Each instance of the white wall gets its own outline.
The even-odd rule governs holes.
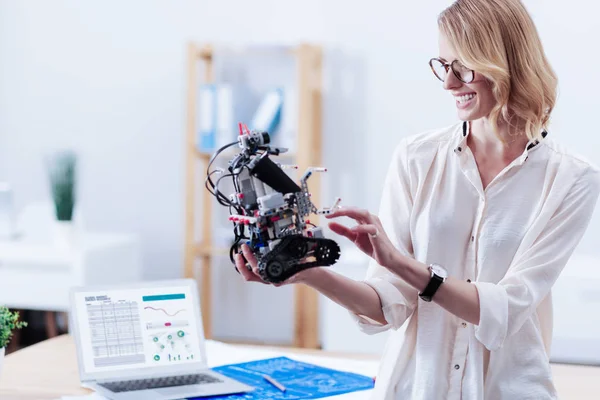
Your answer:
[[[444,93],[428,68],[427,60],[437,54],[436,15],[450,0],[403,3],[392,1],[332,1],[307,0],[302,2],[258,1],[107,1],[103,2],[0,0],[0,177],[14,184],[18,206],[48,196],[41,155],[50,149],[63,145],[75,146],[82,153],[81,206],[89,229],[138,231],[143,235],[145,276],[150,279],[180,276],[183,262],[184,204],[184,149],[185,47],[188,40],[236,44],[316,42],[327,47],[327,69],[325,98],[325,162],[332,172],[325,180],[324,200],[342,192],[345,202],[376,210],[380,187],[393,145],[400,137],[453,122],[456,114],[450,96]],[[598,4],[577,0],[569,2],[525,1],[532,10],[550,58],[561,80],[561,93],[551,134],[600,164],[595,114],[600,109],[597,42],[600,31],[595,15],[600,11]],[[218,292],[236,296],[228,301],[248,301],[250,289],[238,282],[220,278]],[[284,315],[288,303],[276,309],[282,321],[277,331],[267,334],[275,340],[285,340],[291,332],[291,319]],[[599,251],[593,240],[600,232],[600,222],[596,217],[580,250],[596,255]],[[352,69],[362,73],[356,81],[343,82],[344,71],[338,71],[339,60],[352,60]],[[338,152],[346,137],[355,139],[351,155]],[[350,100],[342,94],[352,85],[360,95]],[[271,292],[260,289],[263,297],[253,301],[264,302]],[[241,323],[221,326],[224,331]],[[288,292],[280,297],[286,301],[291,298]],[[245,328],[236,334],[254,333]],[[340,166],[351,171],[342,175]]]

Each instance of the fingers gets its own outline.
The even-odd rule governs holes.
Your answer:
[[[367,234],[371,236],[371,237],[375,237],[379,235],[380,232],[377,226],[372,224],[367,224],[363,225],[358,225],[351,228],[351,231],[355,233],[356,234]]]
[[[244,255],[238,253],[234,255],[235,263],[236,267],[240,273],[246,281],[266,283],[259,276],[257,266],[256,259],[247,246],[246,245],[246,250],[242,249]],[[247,268],[246,263],[246,259],[252,268],[252,271]]]
[[[244,244],[242,246],[242,251],[244,256],[253,269],[257,266],[258,263],[256,258],[254,254],[251,250],[248,245]]]
[[[335,233],[337,234],[345,237],[352,241],[354,241],[357,237],[357,233],[352,231],[351,229],[347,227],[336,222],[330,222],[328,225],[331,230]]]
[[[242,251],[244,255],[244,256],[248,261],[252,269],[252,272],[262,281],[260,277],[260,273],[258,268],[258,264],[257,260],[255,256],[250,249],[246,244],[242,244]]]
[[[354,219],[360,222],[370,222],[373,216],[367,210],[361,209],[354,207],[342,207],[344,208],[337,209],[331,213],[326,215],[327,219],[334,218],[344,216]]]
[[[238,253],[234,255],[235,264],[238,271],[243,277],[245,281],[258,281],[258,279],[253,272],[248,270],[246,266],[245,260],[241,254]]]

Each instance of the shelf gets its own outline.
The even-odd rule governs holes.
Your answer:
[[[206,151],[195,149],[195,153],[196,157],[204,161],[208,161],[214,155],[214,151]],[[279,158],[295,158],[297,153],[291,152],[283,153],[277,155],[270,156],[274,159]],[[218,158],[225,157],[231,157],[239,151],[231,149],[228,149],[219,154]]]
[[[214,212],[214,200],[206,189],[201,192],[201,203],[198,198],[198,162],[207,164],[215,152],[199,149],[197,143],[199,121],[197,121],[199,84],[214,83],[217,75],[215,71],[222,63],[221,58],[233,55],[251,63],[265,59],[272,55],[293,56],[285,61],[288,67],[292,61],[296,72],[295,81],[298,115],[294,130],[292,151],[276,156],[272,156],[273,160],[280,159],[282,164],[295,164],[301,172],[312,166],[317,166],[321,164],[322,134],[322,50],[319,46],[307,44],[294,45],[224,46],[212,44],[199,46],[191,42],[188,47],[186,141],[186,217],[184,273],[186,277],[193,278],[200,274],[202,284],[200,288],[203,317],[203,326],[206,338],[212,338],[212,308],[211,265],[213,256],[229,255],[229,249],[215,245],[213,238],[214,230],[212,219]],[[315,348],[319,347],[318,324],[319,296],[315,290],[303,285],[296,285],[294,289],[294,316],[293,347]],[[233,146],[219,154],[217,164],[229,161],[240,149]],[[312,193],[315,204],[320,202],[320,177],[316,176]],[[202,260],[202,268],[197,272],[194,263],[199,256]],[[202,222],[200,237],[196,238],[196,221]],[[198,204],[202,204],[201,209],[197,210]]]
[[[250,55],[257,56],[255,55],[261,56],[282,54],[287,55],[296,56],[298,51],[299,46],[295,45],[283,45],[273,43],[275,44],[252,44],[240,46],[229,44],[220,44],[208,45],[197,49],[196,56],[199,59],[207,61],[211,61],[215,55],[222,54],[228,54],[237,55],[242,57]]]
[[[197,57],[206,61],[208,61],[212,60],[213,54],[213,50],[211,46],[206,46],[197,50],[196,57]]]

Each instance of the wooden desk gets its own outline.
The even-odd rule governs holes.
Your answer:
[[[6,356],[0,376],[0,399],[21,399],[26,400],[41,399],[57,399],[64,395],[85,394],[91,392],[80,387],[75,346],[70,336],[62,335],[23,349]]]
[[[87,394],[88,390],[80,387],[75,347],[71,337],[66,334],[46,341],[16,352],[6,357],[0,376],[0,400],[55,400],[64,395]],[[597,400],[600,392],[600,367],[594,367],[553,364],[555,383],[561,400]],[[330,356],[337,355],[316,350],[293,349],[293,351],[305,354],[326,354]],[[292,349],[285,348],[286,353]]]

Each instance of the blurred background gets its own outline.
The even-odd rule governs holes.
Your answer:
[[[203,184],[208,154],[234,134],[238,121],[272,127],[276,142],[329,169],[318,181],[319,206],[329,206],[338,195],[344,204],[377,210],[383,177],[396,143],[405,136],[457,122],[454,101],[429,70],[428,59],[438,55],[436,15],[452,1],[433,0],[425,2],[307,0],[300,2],[223,0],[219,1],[22,1],[0,0],[0,169],[2,217],[7,235],[0,245],[0,302],[20,311],[31,325],[20,333],[19,347],[68,330],[65,293],[69,285],[191,277],[210,280],[203,298],[210,313],[210,338],[227,341],[303,345],[341,351],[379,353],[383,348],[385,334],[368,337],[359,332],[346,312],[333,304],[295,287],[276,288],[243,282],[220,249],[232,239],[226,211],[214,201],[207,217]],[[559,77],[559,97],[549,135],[595,163],[600,164],[600,139],[595,118],[600,109],[597,40],[600,36],[599,5],[578,0],[568,2],[525,0],[540,32],[548,56]],[[600,275],[598,271],[600,220],[597,215],[555,289],[555,360],[600,364]],[[52,177],[55,168],[73,168],[74,212],[72,218],[57,218],[57,190],[66,186]],[[367,260],[340,238],[343,256],[335,269],[359,280],[365,273]],[[316,148],[304,135],[319,139]],[[202,274],[209,259],[211,275]],[[210,244],[202,235],[211,231]]]

